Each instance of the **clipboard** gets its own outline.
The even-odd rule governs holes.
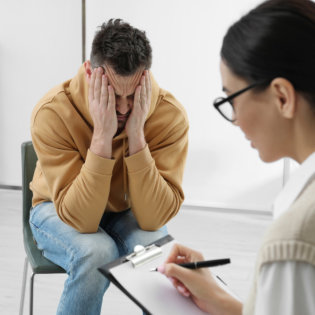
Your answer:
[[[165,261],[169,254],[171,249],[176,242],[170,234],[164,237],[147,246],[136,246],[135,250],[132,254],[124,256],[97,269],[137,305],[142,309],[145,314],[163,315],[168,314],[177,315],[201,315],[206,314],[195,305],[192,300],[184,297],[178,293],[169,280],[158,272],[150,272],[150,269],[159,266]],[[224,282],[219,278],[214,277],[220,285],[225,287]]]

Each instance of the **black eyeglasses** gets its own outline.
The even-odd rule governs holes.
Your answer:
[[[265,79],[264,81],[255,83],[248,86],[236,92],[225,98],[223,97],[219,97],[214,100],[213,105],[224,118],[231,122],[235,122],[236,119],[235,116],[234,108],[232,100],[236,97],[249,90],[260,85],[264,85],[271,81],[270,80],[266,81]]]

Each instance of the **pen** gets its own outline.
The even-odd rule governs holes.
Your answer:
[[[213,267],[230,263],[230,259],[229,258],[226,258],[222,259],[211,260],[195,262],[184,263],[178,264],[179,266],[190,269],[196,269],[200,268]],[[158,271],[158,267],[150,270],[151,271]]]

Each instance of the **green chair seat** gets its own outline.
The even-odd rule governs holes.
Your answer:
[[[23,228],[24,245],[28,260],[32,268],[33,272],[33,273],[38,274],[61,273],[65,273],[65,270],[59,266],[55,264],[43,256],[42,253],[37,247],[33,237],[29,224]]]

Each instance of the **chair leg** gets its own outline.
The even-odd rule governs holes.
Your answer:
[[[33,315],[33,297],[34,281],[35,273],[33,273],[30,280],[30,315]]]
[[[23,314],[24,306],[25,293],[26,285],[27,274],[28,266],[28,260],[26,256],[25,258],[23,272],[22,287],[21,291],[20,306],[19,311],[19,315],[21,315]]]

